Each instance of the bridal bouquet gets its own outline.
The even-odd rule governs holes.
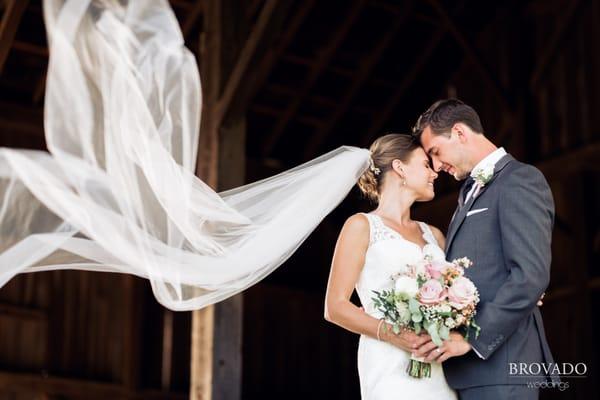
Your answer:
[[[468,258],[457,259],[451,262],[437,260],[433,260],[431,256],[427,255],[415,265],[408,265],[406,272],[395,274],[391,277],[395,285],[392,290],[379,292],[374,290],[375,295],[373,299],[376,309],[383,313],[385,320],[392,325],[392,330],[397,334],[404,329],[411,329],[417,334],[426,331],[436,345],[441,346],[443,341],[449,337],[450,329],[464,329],[464,336],[468,337],[469,327],[473,327],[477,336],[480,329],[474,319],[476,306],[479,301],[479,295],[477,289],[470,279],[464,277],[464,270],[473,264]],[[418,359],[411,356],[407,371],[410,376],[420,378],[431,376],[431,365],[422,358]]]

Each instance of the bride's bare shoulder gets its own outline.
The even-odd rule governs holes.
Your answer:
[[[362,213],[356,213],[348,218],[345,222],[344,226],[341,233],[346,234],[364,236],[365,234],[368,238],[369,232],[369,223],[368,219],[366,215]]]

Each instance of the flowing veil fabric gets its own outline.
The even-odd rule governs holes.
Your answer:
[[[202,104],[199,74],[194,56],[185,47],[177,21],[166,0],[44,0],[44,13],[50,50],[44,118],[46,140],[49,152],[0,148],[0,287],[17,274],[58,269],[74,269],[126,273],[148,278],[158,302],[173,310],[198,309],[227,298],[255,284],[284,262],[335,206],[340,203],[368,165],[368,150],[344,146],[298,167],[258,182],[218,194],[194,175]]]

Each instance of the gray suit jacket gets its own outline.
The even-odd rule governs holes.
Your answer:
[[[525,384],[531,381],[557,380],[557,377],[515,378],[510,372],[510,363],[552,363],[553,359],[545,335],[542,318],[536,303],[549,284],[551,257],[551,239],[554,220],[554,205],[551,191],[542,173],[534,167],[517,161],[511,155],[505,155],[496,165],[492,180],[486,184],[475,198],[471,198],[455,215],[449,227],[446,243],[447,260],[468,256],[473,262],[473,266],[464,274],[473,281],[480,293],[480,301],[475,319],[482,331],[477,339],[471,331],[468,341],[484,359],[472,351],[462,356],[449,359],[444,364],[444,371],[449,385],[456,389],[488,385]],[[486,210],[467,216],[468,211]],[[464,184],[459,195],[463,196],[465,189]]]

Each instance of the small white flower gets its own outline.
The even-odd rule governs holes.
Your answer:
[[[453,318],[449,317],[447,317],[444,323],[447,327],[451,329],[455,327],[456,327],[456,322]]]
[[[411,297],[415,296],[419,290],[417,280],[413,278],[405,276],[399,276],[395,281],[395,288],[394,288],[396,292],[405,294]]]
[[[441,306],[440,304],[439,310],[440,312],[447,313],[451,311],[451,307],[447,304],[442,304]]]
[[[478,168],[472,171],[471,176],[480,187],[484,186],[490,181],[494,174],[495,164],[491,164],[486,166]]]

